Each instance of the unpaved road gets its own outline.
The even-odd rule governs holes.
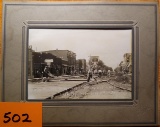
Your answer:
[[[86,83],[80,87],[78,87],[68,92],[65,92],[64,94],[57,96],[54,98],[52,99],[131,99],[131,92],[125,90],[119,89],[111,85],[106,82],[104,82],[100,83],[96,84],[98,83],[93,84],[95,83],[89,84],[91,83]]]
[[[94,84],[94,85],[91,83],[85,83],[79,88],[73,90],[69,92],[66,92],[60,96],[55,97],[54,99],[131,99],[131,92],[124,90],[119,89],[111,85],[106,82],[101,82],[103,83]],[[45,99],[54,95],[60,92],[70,88],[79,84],[83,83],[85,81],[64,81],[56,80],[58,81],[46,82],[29,82],[28,87],[28,99]]]

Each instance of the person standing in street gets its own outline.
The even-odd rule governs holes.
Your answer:
[[[89,69],[88,74],[87,82],[89,82],[93,75],[92,70],[90,70]]]
[[[100,79],[102,75],[102,70],[98,70],[98,75]]]
[[[49,74],[49,70],[48,66],[45,66],[43,76],[43,82],[47,81],[48,82],[49,81],[49,77],[48,72]]]
[[[57,68],[56,73],[57,78],[59,75],[59,70]]]
[[[109,70],[108,70],[108,74],[107,72],[109,79],[111,75],[111,71]]]

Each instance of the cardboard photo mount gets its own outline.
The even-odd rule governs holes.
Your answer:
[[[53,101],[41,100],[43,103],[43,126],[85,126],[89,125],[102,126],[129,125],[157,125],[158,95],[157,88],[158,90],[157,78],[158,76],[157,71],[158,41],[157,8],[158,10],[157,3],[122,3],[114,2],[116,3],[102,2],[74,2],[70,3],[64,2],[47,3],[29,2],[5,2],[3,7],[3,48],[2,93],[1,102],[18,102],[22,101],[27,102],[37,102],[37,100],[28,100],[28,74],[27,70],[28,62],[28,29],[37,29],[41,28],[46,29],[106,29],[132,29],[132,58],[133,72],[132,81],[133,79],[132,88],[132,99],[126,100],[71,100]]]

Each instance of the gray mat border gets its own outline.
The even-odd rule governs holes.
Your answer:
[[[6,11],[4,11],[3,26],[4,26],[3,31],[3,38],[4,36],[3,40],[4,44],[3,42],[3,64],[2,66],[4,67],[5,65],[4,60],[5,62],[5,41],[6,43],[5,38],[5,23],[6,17],[5,17],[7,10],[6,10],[8,5],[24,5],[35,6],[35,4],[5,4],[4,10]],[[155,114],[157,114],[156,112],[157,110],[157,103],[158,105],[157,98],[157,90],[158,92],[157,87],[158,89],[157,85],[157,81],[158,83],[157,78],[158,73],[159,72],[155,71],[155,76],[156,74],[155,81],[155,92],[156,90],[155,95]],[[5,87],[4,75],[5,71],[4,68],[3,67],[2,69],[2,85],[3,83],[2,89],[3,87],[2,92],[2,101],[5,101],[4,93]],[[74,125],[83,125],[83,123],[49,123],[47,124],[43,124],[46,125],[52,125],[50,124],[59,125],[71,125],[69,124]],[[133,6],[139,6],[143,5],[148,6],[155,6],[156,10],[155,12],[158,16],[157,9],[157,5],[154,3],[147,3],[149,4],[143,3],[145,4],[133,4]],[[114,124],[115,126],[115,123],[87,123],[89,124],[84,123],[84,125],[99,124],[103,126],[104,125],[112,124],[110,125]],[[157,58],[158,56],[158,51],[155,51],[156,56],[154,57],[156,57],[155,66],[155,70],[157,70],[158,62]],[[157,115],[155,117],[155,121],[154,123],[150,122],[152,123],[135,123],[133,124],[137,124],[139,125],[144,124],[148,125],[149,124],[153,124],[157,123]],[[56,4],[36,4],[36,6],[44,6],[42,5],[47,6],[45,5],[49,6],[52,6]],[[115,4],[105,4],[108,5],[131,5],[129,4],[117,4],[113,3]],[[120,124],[124,125],[122,124],[132,125],[132,123],[117,123],[118,125]],[[157,28],[157,33],[155,39],[156,37],[156,42],[158,41],[158,27]],[[158,23],[158,21],[157,16],[156,17],[155,21],[156,27]],[[156,43],[156,49],[158,49],[158,44]],[[136,98],[138,98],[138,93],[136,93]],[[104,4],[95,4],[98,5],[106,5]],[[24,101],[23,97],[24,98],[22,94],[22,101],[23,99]],[[136,88],[137,90],[135,91],[138,91],[138,88]],[[72,4],[71,5],[75,5],[77,4]],[[24,51],[23,47],[22,50]],[[22,93],[24,92],[21,93],[23,94],[26,92]],[[60,4],[61,6],[63,5],[61,4]],[[65,6],[66,6],[66,4],[64,4]],[[83,4],[82,4],[83,6],[85,5]],[[67,4],[68,5],[70,5],[70,4]],[[58,3],[57,5],[59,5]],[[95,5],[94,3],[93,5]],[[22,73],[24,73],[23,71]]]

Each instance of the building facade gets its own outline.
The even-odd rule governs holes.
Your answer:
[[[48,51],[38,52],[33,51],[31,45],[28,49],[28,78],[38,78],[42,76],[43,75],[44,67],[47,66],[49,67],[50,71],[53,75],[59,75],[72,74],[76,69],[76,54],[74,52],[67,50],[52,50]],[[83,70],[85,69],[84,66],[84,60],[83,63]]]
[[[120,65],[122,68],[122,70],[127,70],[128,73],[132,73],[132,53],[125,53],[123,57],[124,58],[122,62],[121,61]]]
[[[61,68],[62,64],[62,60],[59,58],[49,53],[38,52],[34,52],[32,53],[33,55],[33,74],[35,78],[38,77],[36,78],[40,77],[40,75],[42,76],[45,66],[48,66],[49,67],[49,71],[53,74],[56,75],[58,71],[59,74],[63,73],[62,72]]]
[[[53,50],[45,51],[43,52],[49,53],[56,56],[60,58],[64,61],[66,61],[62,63],[62,74],[70,74],[75,71],[76,67],[76,53],[73,52],[68,50],[60,50],[56,49],[58,50]]]

